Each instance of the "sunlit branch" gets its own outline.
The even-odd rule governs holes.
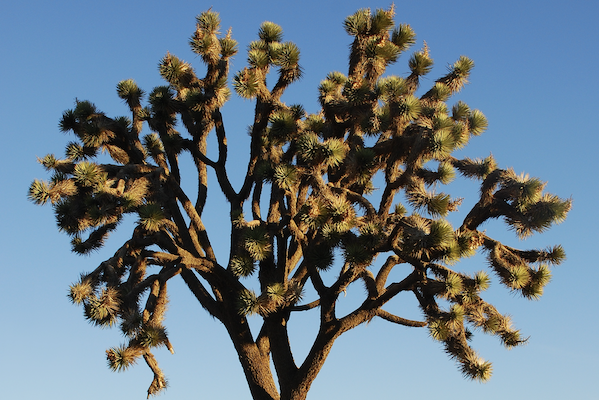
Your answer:
[[[307,304],[301,305],[291,306],[287,308],[287,310],[292,311],[305,311],[310,310],[319,306],[320,304],[320,300],[318,299]]]
[[[377,316],[388,321],[401,325],[413,327],[423,327],[427,325],[427,323],[422,321],[416,321],[403,318],[392,314],[382,309],[378,309],[376,312]]]

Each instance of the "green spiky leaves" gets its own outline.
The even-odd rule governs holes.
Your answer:
[[[461,56],[450,68],[449,73],[444,77],[438,80],[437,82],[442,84],[452,93],[458,92],[468,81],[468,78],[472,69],[474,68],[474,62],[467,57]]]
[[[275,42],[280,42],[283,36],[283,32],[282,27],[270,21],[266,21],[261,24],[258,34],[259,38],[267,44]]]
[[[497,244],[489,254],[490,263],[496,273],[500,278],[502,283],[514,291],[518,292],[524,297],[530,299],[539,299],[543,293],[544,287],[548,284],[551,279],[551,272],[547,264],[541,263],[536,267],[529,264],[526,259],[510,249],[504,246]],[[544,251],[536,253],[542,256],[537,260],[543,260]],[[546,257],[551,259],[551,256]]]
[[[477,136],[487,129],[488,125],[488,122],[486,118],[483,113],[478,110],[473,110],[470,114],[468,120],[468,128],[470,133]]]
[[[220,22],[219,13],[209,10],[202,13],[196,17],[197,24],[197,28],[203,32],[207,34],[214,34],[218,33],[218,30],[220,26]]]
[[[256,295],[253,291],[245,289],[239,293],[236,305],[238,314],[244,316],[248,316],[257,313],[259,309],[258,300]]]
[[[201,56],[205,63],[212,65],[216,64],[221,57],[228,58],[236,53],[236,42],[230,38],[232,33],[228,32],[226,37],[220,40],[216,37],[220,33],[218,30],[220,26],[220,18],[218,13],[211,11],[206,11],[197,16],[197,21],[196,30],[190,40],[189,43],[193,51]]]
[[[95,286],[93,281],[90,276],[82,275],[80,281],[70,286],[68,297],[74,304],[78,305],[82,304],[92,296],[95,292]]]
[[[436,171],[426,170],[428,169],[423,169],[421,175],[427,185],[431,185],[438,182],[444,184],[449,184],[454,180],[455,176],[455,170],[450,163],[442,162],[441,164],[440,162]]]
[[[117,372],[121,372],[126,370],[130,367],[136,364],[138,360],[142,353],[138,349],[122,345],[122,346],[112,348],[106,351],[106,355],[109,368],[113,371]]]
[[[477,178],[481,180],[485,178],[492,172],[498,168],[496,162],[492,156],[484,159],[480,159],[474,160],[467,158],[461,160],[457,160],[453,161],[453,165],[458,169],[461,174],[469,178]]]
[[[370,264],[373,260],[374,256],[374,252],[363,244],[361,241],[357,240],[358,241],[346,241],[343,246],[343,253],[345,262],[351,266],[366,266]]]
[[[330,139],[324,142],[321,142],[316,134],[312,133],[307,133],[299,138],[297,142],[299,155],[303,160],[312,165],[324,164],[324,166],[337,166],[345,159],[347,152],[347,148],[341,139]]]
[[[346,18],[344,22],[344,26],[347,33],[354,36],[367,34],[370,26],[371,20],[370,10],[366,9],[361,9],[352,15]]]
[[[245,68],[245,69],[236,74],[233,80],[233,85],[236,92],[240,97],[247,99],[251,99],[255,98],[258,94],[260,89],[260,82],[258,74],[252,69]]]
[[[397,109],[396,113],[401,119],[405,121],[409,121],[417,119],[421,111],[421,107],[420,100],[410,94],[409,96],[401,98],[401,100],[397,102]]]
[[[144,348],[152,348],[162,346],[169,346],[168,336],[165,328],[161,326],[151,325],[143,325],[139,331],[134,339],[134,343]]]
[[[373,14],[370,9],[361,9],[352,15],[347,17],[344,22],[344,26],[347,33],[353,36],[364,35],[378,35],[388,31],[393,28],[394,22],[393,20],[394,12],[393,8],[388,10],[377,9]]]
[[[455,273],[443,269],[438,272],[443,273],[442,293],[453,303],[448,311],[443,311],[437,308],[429,309],[426,314],[429,314],[428,326],[431,337],[443,343],[445,347],[446,352],[460,364],[460,368],[465,377],[476,380],[485,381],[490,378],[492,371],[491,363],[480,358],[470,346],[468,342],[472,334],[465,326],[466,322],[490,334],[497,336],[508,349],[526,342],[518,330],[513,329],[510,318],[501,314],[491,305],[482,300],[477,294],[488,285],[488,275],[479,272],[474,279],[464,275],[460,276]]]
[[[106,355],[109,368],[113,371],[117,372],[121,372],[136,364],[138,360],[141,356],[148,357],[152,357],[149,349],[162,346],[166,346],[173,353],[166,331],[163,327],[154,325],[143,325],[138,327],[127,345],[121,345],[107,350]],[[159,373],[158,377],[162,384],[154,389],[158,391],[166,386],[166,382],[160,374]]]
[[[301,68],[299,64],[300,52],[299,48],[292,42],[281,42],[283,36],[281,27],[269,21],[262,23],[258,35],[260,39],[250,43],[248,53],[248,62],[249,66],[237,73],[234,78],[233,83],[235,90],[241,97],[249,99],[257,97],[266,99],[272,95],[281,96],[279,91],[301,77]],[[273,93],[266,87],[266,76],[270,71],[270,67],[279,67],[279,77]]]
[[[152,134],[144,136],[143,143],[146,150],[155,160],[164,153],[164,147],[162,142],[157,134]]]
[[[332,196],[325,199],[312,198],[303,206],[299,216],[300,220],[309,228],[319,230],[323,236],[327,240],[331,243],[335,243],[340,237],[348,232],[357,225],[356,215],[356,211],[351,203],[346,198],[338,196]],[[326,252],[318,246],[311,251],[307,257],[311,259],[317,254],[322,254],[324,258],[319,268],[326,269],[332,260],[332,253],[326,256]]]
[[[451,245],[454,240],[454,233],[453,228],[449,222],[441,219],[431,222],[428,235],[427,240],[431,247],[447,248]]]
[[[161,206],[156,203],[150,203],[141,207],[140,207],[138,212],[139,216],[139,225],[149,232],[158,232],[165,223],[165,216]]]
[[[71,243],[74,253],[86,254],[101,247],[109,233],[113,231],[121,220],[123,213],[130,212],[142,203],[147,192],[148,181],[141,177],[126,180],[114,178],[115,166],[99,164],[91,160],[96,154],[95,147],[71,142],[67,146],[67,159],[60,160],[51,155],[39,160],[45,168],[55,172],[50,182],[35,180],[29,188],[29,199],[38,204],[49,202],[53,204],[59,228],[73,236]],[[112,158],[116,158],[117,146],[105,145]],[[85,231],[89,231],[86,239],[81,236]]]
[[[492,365],[490,362],[483,359],[479,357],[475,354],[467,356],[461,363],[461,371],[465,377],[475,380],[479,381],[484,382],[489,380],[492,374]]]
[[[273,175],[273,180],[277,186],[284,190],[289,191],[295,186],[298,180],[298,175],[297,170],[294,166],[285,164],[280,164],[274,168]]]
[[[303,298],[303,288],[295,282],[287,287],[279,282],[267,285],[263,293],[258,296],[251,290],[244,289],[238,293],[236,305],[238,314],[242,316],[250,316],[256,314],[266,316],[289,304],[294,304]]]
[[[513,227],[520,237],[526,237],[531,235],[534,231],[538,232],[542,232],[548,229],[555,223],[559,223],[564,221],[571,207],[571,200],[561,200],[558,196],[550,194],[544,194],[538,201],[527,205],[524,212],[507,217],[507,222]]]
[[[428,74],[431,70],[433,65],[433,61],[429,54],[428,47],[426,45],[424,49],[413,54],[409,61],[409,67],[412,73],[416,76],[422,76]]]
[[[335,259],[332,246],[326,245],[320,245],[318,246],[312,246],[309,250],[305,256],[305,261],[319,270],[328,270],[333,264]]]
[[[279,112],[273,114],[270,118],[270,127],[269,136],[271,143],[277,145],[286,143],[291,140],[294,135],[296,134],[298,129],[297,120],[292,112]]]
[[[159,72],[163,79],[164,79],[176,88],[184,88],[189,86],[195,80],[195,75],[191,65],[181,60],[177,57],[169,53],[159,62]]]
[[[142,97],[144,93],[135,82],[133,79],[129,79],[120,82],[117,86],[117,93],[120,98],[127,102],[127,103],[131,108],[140,106],[140,102]]]
[[[94,104],[88,101],[77,101],[75,109],[65,111],[59,123],[59,128],[62,132],[66,132],[73,131],[77,133],[84,122],[88,121],[92,117],[97,114],[97,110]]]
[[[449,297],[454,297],[461,293],[463,289],[463,283],[462,279],[459,275],[454,273],[450,273],[445,279],[444,284],[445,286],[443,294]]]
[[[244,247],[252,259],[256,261],[261,261],[266,259],[272,252],[272,246],[270,238],[264,227],[260,226],[250,228],[245,231]]]
[[[224,59],[234,56],[238,51],[238,42],[231,38],[231,33],[229,30],[226,37],[219,39],[221,55]]]
[[[300,54],[299,48],[293,42],[288,42],[271,46],[271,54],[272,64],[280,68],[280,81],[288,84],[297,80],[301,77],[302,71],[299,64]]]
[[[411,45],[415,44],[416,35],[414,31],[410,25],[404,24],[400,24],[393,32],[391,37],[391,41],[402,51],[407,50]]]
[[[256,270],[255,260],[250,257],[242,255],[243,256],[235,256],[231,259],[230,264],[230,269],[236,276],[245,277],[251,276]]]
[[[524,174],[516,175],[512,169],[502,170],[497,169],[488,175],[483,182],[481,190],[485,202],[494,202],[498,204],[504,204],[509,207],[501,214],[509,225],[515,230],[519,237],[524,238],[535,232],[543,232],[552,225],[564,221],[571,207],[571,200],[564,200],[552,194],[542,193],[546,184],[535,178],[530,178]]]
[[[427,326],[428,326],[430,336],[434,339],[438,341],[443,341],[447,339],[449,335],[449,329],[447,323],[441,320],[434,320],[429,322]]]
[[[377,84],[380,97],[386,101],[391,102],[397,102],[402,101],[403,97],[408,94],[408,88],[405,79],[395,76],[389,76],[391,77],[380,78]]]
[[[98,185],[102,183],[106,178],[101,169],[98,165],[87,161],[83,161],[76,165],[73,173],[73,178],[77,184],[83,187],[90,187]]]
[[[41,205],[46,203],[51,197],[50,193],[50,189],[48,183],[37,179],[36,178],[30,186],[28,193],[28,198],[36,204]]]
[[[94,157],[96,154],[96,149],[94,148],[87,147],[75,142],[71,142],[67,145],[65,153],[67,158],[75,162]]]
[[[271,55],[273,64],[287,70],[294,68],[298,65],[300,56],[300,50],[294,43],[288,42],[272,46]]]
[[[450,210],[450,207],[452,203],[450,196],[444,193],[431,193],[421,188],[416,188],[408,192],[408,200],[413,207],[426,210],[431,216],[446,216]]]
[[[117,319],[120,303],[120,296],[118,291],[114,288],[109,287],[104,289],[98,294],[91,294],[84,299],[84,315],[88,321],[98,326],[109,327],[115,324]]]

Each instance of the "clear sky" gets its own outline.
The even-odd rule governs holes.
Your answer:
[[[554,270],[553,279],[540,301],[529,302],[493,285],[488,297],[501,311],[512,315],[517,326],[531,339],[528,345],[508,351],[495,339],[478,334],[473,345],[483,357],[494,362],[494,376],[486,385],[464,380],[454,364],[423,329],[409,329],[376,320],[340,337],[307,399],[311,400],[369,398],[433,398],[444,392],[447,399],[589,399],[596,396],[598,345],[599,268],[595,254],[599,237],[597,157],[599,134],[596,121],[599,107],[599,31],[596,21],[599,3],[585,0],[422,1],[396,2],[397,23],[410,23],[417,34],[417,44],[388,71],[393,74],[406,75],[409,53],[422,47],[425,39],[436,63],[427,83],[432,83],[461,55],[467,55],[477,63],[468,86],[449,103],[462,100],[486,114],[491,127],[481,137],[473,139],[465,154],[484,158],[492,152],[501,167],[510,167],[548,181],[547,191],[575,200],[567,221],[520,244],[510,232],[498,234],[511,244],[527,248],[563,244],[569,259]],[[123,341],[117,330],[102,330],[85,323],[80,309],[70,304],[66,297],[68,285],[110,255],[128,232],[119,233],[107,243],[106,249],[84,258],[70,253],[69,238],[57,232],[51,207],[36,207],[25,198],[31,180],[47,177],[35,158],[51,152],[61,156],[70,138],[58,132],[57,123],[63,111],[73,106],[75,99],[90,100],[110,116],[126,115],[126,107],[115,94],[118,81],[132,77],[147,91],[161,83],[156,63],[168,51],[203,68],[186,44],[194,28],[196,15],[212,6],[221,16],[224,30],[231,25],[241,50],[233,63],[233,73],[245,66],[244,48],[256,37],[259,24],[267,19],[283,26],[285,39],[296,42],[302,51],[303,78],[285,96],[287,103],[303,103],[309,112],[317,112],[317,86],[330,70],[346,71],[350,38],[341,27],[345,17],[360,8],[388,8],[390,1],[347,0],[343,1],[159,1],[155,0],[51,1],[22,0],[4,3],[0,8],[0,131],[5,144],[0,148],[2,197],[0,300],[3,309],[0,330],[0,372],[3,399],[143,399],[152,376],[143,362],[124,373],[112,373],[107,369],[104,350]],[[250,399],[249,392],[225,329],[202,310],[180,283],[172,288],[170,310],[166,322],[176,353],[156,352],[171,386],[159,399]],[[233,100],[224,108],[233,155],[229,167],[246,158],[245,126],[250,125],[251,101]],[[301,354],[313,332],[309,325],[297,324],[293,337]],[[219,224],[218,212],[228,212],[216,202],[210,203],[213,227]],[[418,314],[412,301],[405,302],[407,313]],[[485,269],[484,259],[474,259],[476,269]],[[488,229],[500,232],[503,224],[490,224]]]

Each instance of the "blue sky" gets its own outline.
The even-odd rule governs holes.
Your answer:
[[[396,2],[397,23],[409,23],[417,33],[417,44],[387,72],[406,75],[409,54],[427,42],[436,65],[428,79],[431,84],[461,55],[467,55],[477,63],[467,87],[449,102],[462,100],[486,114],[491,127],[463,152],[470,157],[485,157],[492,153],[501,167],[510,167],[548,181],[547,191],[575,199],[568,221],[521,243],[500,223],[489,224],[487,229],[506,242],[526,248],[563,244],[569,259],[554,270],[553,279],[540,301],[528,302],[494,285],[487,296],[501,311],[510,314],[523,333],[531,338],[527,346],[507,351],[494,339],[477,334],[474,344],[484,358],[494,361],[494,376],[486,385],[464,380],[453,363],[424,330],[399,327],[376,320],[340,337],[307,399],[431,397],[446,390],[446,398],[484,399],[523,398],[590,398],[596,394],[599,321],[597,317],[599,270],[597,263],[599,178],[595,172],[599,142],[596,120],[599,103],[599,34],[596,23],[599,6],[588,1],[498,1],[451,1]],[[132,77],[147,91],[162,83],[157,71],[157,61],[169,51],[201,69],[202,65],[186,44],[194,28],[196,15],[212,6],[222,17],[223,30],[230,26],[241,50],[233,62],[233,73],[245,66],[244,48],[255,38],[260,23],[268,19],[283,26],[285,38],[299,44],[305,76],[285,94],[287,103],[303,103],[309,112],[317,112],[317,86],[330,70],[346,71],[350,38],[341,27],[345,17],[360,8],[388,8],[388,1],[169,1],[24,1],[4,3],[0,15],[1,92],[0,101],[1,134],[6,143],[0,148],[2,203],[0,302],[4,307],[0,336],[0,370],[3,398],[118,399],[143,399],[152,374],[143,363],[123,373],[111,373],[106,366],[104,350],[123,341],[118,332],[91,327],[66,297],[68,285],[110,255],[128,232],[117,233],[104,250],[84,258],[70,253],[68,236],[58,233],[50,207],[36,207],[25,198],[32,179],[47,177],[35,158],[51,152],[61,156],[70,138],[58,132],[57,123],[64,109],[71,108],[76,98],[90,100],[111,117],[128,113],[125,105],[117,98],[115,88],[118,81]],[[243,375],[225,330],[199,307],[179,281],[170,291],[171,305],[166,321],[176,353],[158,352],[157,356],[172,386],[159,399],[250,398]],[[224,109],[232,151],[230,168],[245,164],[246,127],[250,122],[252,102],[234,99]],[[304,352],[314,326],[303,320],[295,323],[293,336],[299,353]],[[211,225],[218,229],[221,199],[210,202]],[[473,258],[463,268],[484,269],[484,259]],[[418,316],[412,300],[397,305]],[[459,185],[455,189],[476,192],[476,188]],[[351,290],[345,301],[351,304]]]

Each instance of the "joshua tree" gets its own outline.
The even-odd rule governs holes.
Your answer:
[[[116,371],[125,370],[142,357],[154,374],[148,396],[166,388],[166,380],[151,350],[159,345],[172,349],[164,324],[169,280],[182,278],[201,306],[225,327],[238,354],[254,400],[303,400],[339,335],[375,318],[406,326],[419,327],[439,341],[469,379],[487,380],[491,373],[491,364],[479,357],[469,344],[473,329],[497,336],[507,348],[525,342],[508,318],[481,297],[491,281],[486,271],[469,274],[454,269],[460,259],[482,251],[489,259],[488,267],[504,286],[528,299],[538,299],[550,277],[549,266],[565,259],[561,245],[541,250],[521,250],[506,246],[479,229],[486,220],[501,219],[521,238],[540,232],[565,218],[571,202],[545,193],[543,181],[498,168],[495,159],[460,159],[451,154],[488,127],[484,114],[459,101],[450,107],[445,102],[465,85],[474,63],[461,56],[429,90],[418,92],[421,77],[430,71],[433,63],[426,45],[409,58],[410,75],[405,78],[383,74],[416,39],[410,25],[394,26],[394,10],[361,10],[345,19],[344,28],[353,37],[347,74],[332,71],[319,85],[321,112],[307,115],[302,105],[286,105],[280,98],[288,86],[302,76],[297,45],[282,41],[281,27],[265,21],[248,50],[247,67],[233,75],[232,86],[237,95],[255,102],[255,113],[249,129],[251,141],[243,183],[235,189],[228,176],[226,127],[220,111],[229,97],[229,61],[238,49],[230,31],[221,35],[219,15],[211,10],[200,14],[189,44],[205,65],[205,76],[200,79],[191,65],[168,53],[160,62],[160,74],[168,84],[154,88],[147,97],[132,79],[118,83],[117,94],[130,108],[130,117],[109,118],[88,101],[77,101],[74,109],[65,111],[59,125],[62,132],[73,132],[77,139],[66,146],[66,158],[48,155],[38,161],[53,174],[49,181],[34,180],[28,195],[35,204],[52,203],[59,229],[72,237],[72,251],[83,255],[97,249],[128,213],[139,217],[129,240],[69,289],[72,302],[83,306],[85,318],[97,326],[119,326],[128,342],[106,351],[109,367]],[[213,173],[229,206],[230,248],[227,258],[217,257],[202,219],[207,197],[209,173]],[[318,315],[320,327],[305,360],[294,360],[288,338],[288,322],[297,312]],[[480,181],[480,196],[456,227],[444,217],[460,208],[461,200],[436,190],[459,176]],[[412,292],[421,307],[422,320],[410,320],[386,311],[384,306],[399,293]],[[335,311],[338,298],[352,283],[365,286],[364,302],[344,316]],[[179,157],[191,157],[197,170],[198,191],[192,199],[182,188]],[[219,148],[214,155],[207,152],[207,136],[215,134]],[[408,265],[401,279],[388,279],[393,269]],[[247,319],[260,319],[261,329],[251,332]],[[312,298],[302,299],[306,287]]]

